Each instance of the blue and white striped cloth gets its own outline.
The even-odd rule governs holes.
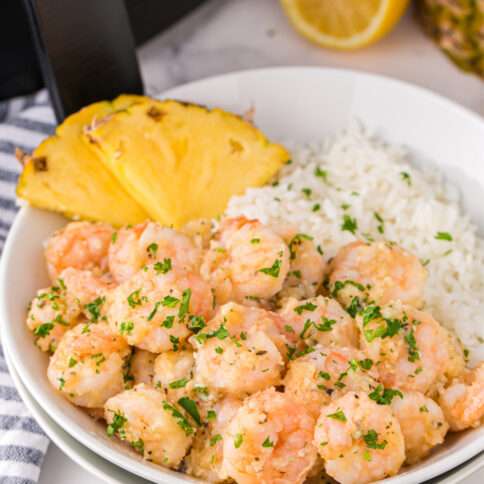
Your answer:
[[[48,103],[47,95],[44,91],[34,95],[12,100],[7,103],[0,103],[0,255],[7,236],[8,231],[17,211],[15,196],[15,188],[20,166],[14,155],[16,146],[29,153],[45,137],[55,130],[55,120],[53,112]],[[49,444],[49,440],[37,423],[30,415],[18,394],[7,368],[2,348],[0,346],[0,484],[35,484],[38,480],[43,460]]]

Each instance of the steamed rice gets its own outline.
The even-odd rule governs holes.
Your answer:
[[[245,194],[231,199],[227,211],[230,216],[242,215],[259,219],[264,223],[291,224],[300,232],[311,234],[324,251],[324,257],[331,258],[341,246],[357,239],[376,240],[391,240],[418,256],[427,267],[429,276],[425,293],[426,307],[441,323],[455,331],[470,352],[472,361],[484,358],[484,258],[484,241],[478,237],[476,226],[459,210],[457,190],[447,184],[439,173],[421,171],[411,164],[407,153],[402,149],[388,145],[368,135],[361,127],[353,126],[347,131],[334,138],[321,143],[292,147],[293,161],[283,169],[274,184],[260,188],[248,189]]]

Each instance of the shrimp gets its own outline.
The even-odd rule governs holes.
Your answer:
[[[447,388],[440,390],[438,401],[450,426],[451,431],[458,431],[473,427],[479,426],[484,420],[484,362],[481,362],[477,367],[471,370],[466,370],[461,379],[455,379]]]
[[[284,356],[286,352],[286,339],[278,332],[278,315],[260,308],[246,307],[233,303],[228,303],[221,307],[214,318],[208,324],[204,330],[191,338],[191,343],[199,350],[194,354],[195,360],[195,379],[198,385],[207,386],[209,390],[222,394],[240,398],[270,386],[280,383],[285,361]]]
[[[428,313],[418,310],[413,307],[398,302],[381,308],[375,305],[368,305],[356,319],[361,332],[360,342],[363,349],[378,365],[380,380],[385,387],[395,387],[409,391],[413,390],[425,393],[434,392],[438,384],[443,382],[462,373],[465,365],[463,350],[454,335],[444,328]]]
[[[109,290],[109,286],[96,277],[89,271],[83,271],[71,268],[63,270],[54,285],[39,291],[31,303],[27,317],[27,325],[34,334],[37,346],[43,351],[53,353],[65,332],[86,317],[98,320],[104,300],[104,294]]]
[[[370,359],[366,358],[363,352],[355,348],[347,347],[329,348],[317,345],[310,353],[290,361],[286,375],[283,382],[286,392],[292,395],[296,401],[307,408],[316,419],[319,415],[321,407],[329,403],[331,399],[338,398],[348,391],[361,391],[370,392],[378,386],[378,372]]]
[[[321,248],[314,243],[313,237],[304,233],[300,233],[285,226],[272,226],[271,228],[282,237],[288,246],[290,255],[290,268],[282,290],[280,294],[281,297],[287,297],[291,296],[300,299],[315,297],[322,284],[326,268],[326,262],[322,256]]]
[[[320,296],[300,301],[290,297],[278,313],[282,317],[283,325],[280,329],[293,345],[298,345],[303,342],[310,346],[314,344],[320,344],[326,346],[334,345],[341,346],[358,346],[359,333],[354,321],[336,300]]]
[[[243,303],[251,300],[266,299],[270,298],[282,289],[283,284],[289,269],[289,250],[282,238],[257,220],[249,220],[241,217],[224,220],[221,224],[216,240],[212,240],[209,250],[205,254],[201,268],[202,276],[209,281],[215,289],[217,304],[222,304],[229,301]]]
[[[64,269],[70,267],[83,270],[93,270],[97,276],[107,271],[107,259],[109,246],[113,233],[113,229],[110,225],[101,223],[81,222],[71,222],[62,229],[58,231],[46,242],[45,251],[45,256],[49,275],[52,281],[56,280]]]
[[[119,394],[109,399],[104,406],[105,412],[105,418],[108,424],[107,431],[109,436],[117,436],[122,440],[127,442],[146,459],[157,464],[175,468],[180,464],[191,444],[195,430],[181,409],[174,404],[164,399],[160,393],[148,385],[140,384],[131,389]]]
[[[317,452],[312,442],[315,420],[305,408],[300,406],[290,395],[278,392],[273,388],[269,388],[247,398],[232,419],[223,434],[223,451],[222,474],[233,479],[240,484],[302,484],[317,461]]]
[[[107,399],[122,391],[124,386],[124,367],[131,351],[124,339],[114,334],[107,324],[103,323],[95,324],[80,324],[65,333],[50,361],[47,372],[50,383],[56,388],[68,399],[76,405],[91,408],[102,407]]]
[[[109,269],[117,283],[124,283],[147,264],[158,264],[158,266],[172,267],[178,270],[185,270],[189,272],[198,271],[201,257],[201,251],[195,244],[191,238],[170,228],[163,227],[153,222],[148,222],[131,227],[122,228],[117,232],[109,249]]]
[[[193,239],[197,247],[204,249],[208,249],[212,235],[212,221],[209,219],[196,219],[188,222],[183,226],[180,229],[181,232]]]
[[[225,480],[221,468],[223,457],[223,439],[222,434],[233,417],[242,405],[242,400],[227,397],[215,403],[210,409],[208,415],[207,424],[195,437],[193,446],[186,460],[187,466],[187,473],[210,482],[221,482]]]
[[[192,391],[194,386],[193,381],[194,358],[192,352],[187,350],[183,351],[170,351],[160,354],[156,359],[154,365],[154,376],[153,381],[155,388],[162,389],[170,400],[175,401],[184,396],[189,395]]]
[[[419,461],[429,454],[432,448],[443,442],[449,426],[444,417],[442,410],[436,402],[429,398],[418,392],[403,392],[401,398],[394,398],[391,403],[392,410],[400,425],[405,440],[406,462],[409,464],[413,464]]]
[[[418,258],[397,246],[382,242],[367,243],[362,241],[356,241],[342,247],[330,264],[329,284],[333,295],[345,306],[349,306],[355,297],[382,305],[394,300],[399,300],[407,304],[419,307],[423,304],[423,292],[427,273]]]
[[[371,400],[365,392],[350,392],[323,407],[314,432],[314,444],[325,463],[325,469],[328,474],[339,482],[345,484],[362,484],[379,480],[396,474],[405,460],[405,451],[404,438],[398,420],[393,416],[391,408],[385,405],[379,405]]]
[[[133,384],[136,385],[140,383],[144,383],[150,385],[152,384],[155,372],[154,366],[157,355],[148,351],[136,348],[133,353],[129,363],[129,373],[132,378]]]
[[[191,329],[195,328],[212,315],[212,296],[209,285],[198,275],[177,271],[173,268],[164,273],[151,266],[146,269],[140,271],[128,281],[115,288],[109,295],[107,301],[108,308],[107,315],[109,321],[114,330],[125,338],[130,345],[155,353],[172,350],[176,351],[182,347],[187,337],[192,333]]]

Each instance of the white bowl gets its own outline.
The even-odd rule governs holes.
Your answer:
[[[271,137],[278,140],[291,139],[301,142],[315,140],[343,129],[352,119],[357,118],[388,141],[408,146],[419,163],[436,165],[461,189],[463,205],[484,234],[484,211],[481,204],[484,197],[484,123],[478,116],[428,91],[397,81],[367,74],[331,69],[305,68],[276,68],[235,73],[189,84],[167,92],[163,97],[176,98],[222,108],[240,113],[255,106],[255,123]],[[26,207],[19,212],[6,243],[0,270],[0,313],[2,340],[22,381],[46,413],[77,440],[104,458],[135,474],[155,482],[172,484],[198,481],[144,461],[125,446],[108,438],[103,428],[61,397],[49,384],[46,377],[48,358],[34,347],[33,338],[25,324],[26,307],[38,288],[49,285],[42,254],[42,242],[56,229],[66,223],[62,216]],[[399,484],[418,483],[447,471],[484,450],[484,427],[453,435],[424,462],[405,469],[397,476],[384,481]]]

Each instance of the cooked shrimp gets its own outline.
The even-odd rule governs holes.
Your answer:
[[[336,300],[320,296],[302,301],[290,297],[279,312],[284,324],[280,329],[293,345],[298,345],[303,342],[309,345],[320,344],[326,346],[334,345],[341,346],[358,346],[359,333],[354,321]]]
[[[157,355],[148,351],[136,348],[133,352],[129,365],[129,374],[132,378],[133,384],[136,385],[140,383],[144,383],[150,385],[152,384],[155,372],[154,366]]]
[[[325,463],[325,469],[328,474],[339,482],[345,484],[362,484],[382,479],[396,474],[405,460],[405,450],[403,434],[397,419],[393,416],[391,408],[385,405],[379,405],[371,400],[365,392],[350,392],[321,409],[321,414],[317,422],[314,434],[314,444]]]
[[[282,238],[258,221],[240,218],[225,219],[221,224],[216,239],[211,242],[210,249],[206,252],[201,269],[202,276],[208,280],[215,289],[217,303],[222,304],[230,300],[242,303],[255,299],[268,299],[281,290],[289,268],[289,250]]]
[[[378,366],[381,382],[387,387],[395,387],[410,391],[413,390],[425,393],[434,391],[438,383],[458,375],[463,371],[465,363],[463,351],[455,337],[438,323],[430,314],[418,310],[413,307],[398,302],[384,307],[370,305],[357,317],[356,321],[361,330],[360,344],[370,358],[374,360]]]
[[[50,383],[61,392],[64,396],[77,405],[90,408],[102,407],[107,399],[123,390],[124,383],[123,370],[127,359],[130,353],[130,349],[124,339],[114,334],[107,324],[103,323],[95,324],[80,324],[65,333],[49,363],[48,376]]]
[[[391,403],[392,409],[395,416],[399,422],[405,440],[406,462],[409,464],[413,464],[421,460],[430,452],[432,448],[443,442],[449,426],[445,419],[441,407],[431,399],[418,392],[403,392],[403,398],[394,398]]]
[[[45,253],[48,271],[52,281],[56,280],[64,269],[70,267],[83,270],[91,270],[98,274],[104,273],[107,269],[107,258],[109,245],[113,234],[113,228],[108,224],[84,222],[71,222],[62,229],[58,231],[46,242]]]
[[[284,356],[286,352],[285,339],[278,330],[279,315],[259,308],[246,307],[233,303],[228,303],[221,307],[216,315],[202,332],[191,338],[191,343],[199,350],[194,354],[195,360],[195,379],[198,384],[206,386],[212,391],[235,397],[243,397],[272,385],[280,384],[281,374],[284,368]]]
[[[242,404],[241,400],[228,397],[215,403],[210,409],[209,417],[207,420],[207,426],[202,429],[194,439],[194,443],[186,460],[187,466],[187,472],[192,475],[210,482],[221,482],[225,480],[221,468],[223,456],[223,439],[222,434],[225,430],[227,426]]]
[[[307,410],[294,401],[290,395],[276,392],[274,388],[269,388],[247,398],[230,422],[223,434],[223,454],[222,473],[240,484],[302,484],[316,461],[317,453],[312,443],[314,427],[314,419]]]
[[[126,441],[147,460],[169,467],[176,468],[184,457],[192,441],[195,430],[180,408],[164,399],[160,393],[148,385],[139,384],[131,390],[127,390],[109,399],[105,405],[105,418],[108,424],[107,433],[111,436],[117,435],[121,440]]]
[[[349,391],[362,391],[369,392],[377,387],[378,372],[373,363],[363,352],[355,348],[347,347],[330,348],[317,345],[310,353],[290,361],[286,375],[283,382],[286,392],[292,395],[302,405],[306,407],[317,418],[320,412],[321,407],[329,403],[331,399],[337,398]]]
[[[53,353],[64,333],[71,327],[77,324],[84,316],[90,319],[99,318],[104,300],[104,295],[109,288],[109,286],[96,277],[89,271],[83,271],[67,267],[60,275],[55,284],[48,288],[39,291],[31,303],[27,319],[27,326],[34,332],[37,346],[43,351]]]
[[[157,263],[161,266],[172,267],[178,270],[197,271],[200,265],[201,251],[195,244],[191,238],[186,235],[153,222],[148,222],[129,228],[122,228],[117,232],[109,249],[109,270],[119,284],[128,280],[145,265],[151,263]]]
[[[196,219],[188,222],[180,228],[180,231],[194,240],[195,244],[199,247],[204,249],[208,249],[212,235],[212,221],[209,219]]]
[[[345,306],[350,305],[354,297],[383,305],[395,300],[418,307],[422,305],[423,292],[427,274],[419,259],[398,246],[382,242],[367,243],[362,241],[355,241],[343,247],[332,261],[329,269],[330,273],[329,281],[332,294]]]
[[[326,268],[326,262],[322,256],[321,248],[314,242],[313,237],[307,234],[300,233],[287,226],[279,225],[274,225],[270,227],[284,239],[289,248],[290,260],[290,268],[282,290],[280,294],[281,297],[294,297],[299,299],[315,297],[322,284],[323,278]]]
[[[448,388],[441,390],[438,400],[452,431],[459,431],[467,428],[479,426],[484,420],[484,361],[475,368],[471,370],[466,370],[462,378],[454,380]]]
[[[191,328],[200,324],[212,314],[212,295],[209,286],[200,276],[172,269],[165,273],[159,272],[155,268],[150,266],[147,270],[141,270],[129,280],[116,288],[109,294],[107,302],[108,306],[107,316],[110,323],[114,329],[126,339],[129,344],[154,353],[181,349],[186,339],[191,333]]]
[[[191,351],[169,351],[159,355],[156,359],[154,365],[154,374],[153,383],[156,388],[162,389],[170,400],[174,401],[178,400],[182,396],[190,394],[194,387],[193,378],[194,358]]]

